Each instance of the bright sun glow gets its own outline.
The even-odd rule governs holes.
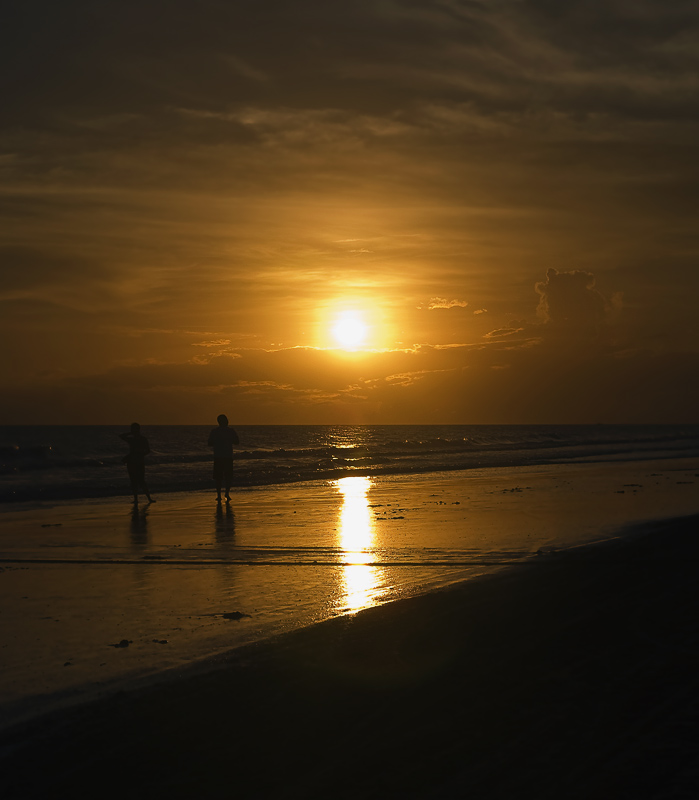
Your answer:
[[[347,312],[340,317],[333,328],[333,334],[337,342],[343,347],[347,349],[351,349],[356,348],[362,344],[367,334],[367,327],[357,313]]]

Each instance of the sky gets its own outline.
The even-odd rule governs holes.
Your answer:
[[[0,339],[0,424],[211,424],[222,411],[236,424],[537,423],[699,423],[699,102],[699,3],[682,0],[294,0],[119,0],[27,0],[6,3],[0,41]]]

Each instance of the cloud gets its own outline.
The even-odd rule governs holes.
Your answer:
[[[604,322],[608,305],[603,296],[595,287],[595,279],[594,274],[580,270],[564,272],[552,268],[547,270],[546,280],[536,284],[535,288],[540,297],[537,313],[543,321],[553,326],[583,330],[596,329]]]
[[[491,331],[485,334],[485,338],[490,339],[503,339],[511,337],[521,332],[525,329],[521,327],[517,327],[515,328],[504,328]]]
[[[193,346],[208,348],[219,347],[232,344],[230,339],[216,339],[218,340],[206,341],[192,343],[192,347]]]
[[[0,398],[0,409],[5,419],[32,421],[37,414],[80,423],[102,423],[132,417],[151,424],[207,422],[223,410],[239,423],[309,423],[528,422],[658,421],[671,412],[676,419],[690,419],[699,397],[695,355],[660,357],[641,352],[618,354],[608,349],[569,350],[565,339],[538,343],[521,330],[519,340],[513,327],[478,344],[446,347],[418,346],[408,350],[344,355],[312,348],[297,348],[274,351],[245,349],[236,354],[217,355],[203,363],[149,363],[111,368],[100,374],[52,375],[37,378],[33,387],[13,387]],[[662,392],[647,375],[662,376]],[[549,324],[541,322],[531,330],[545,329]],[[44,398],[50,394],[52,401],[48,408]]]
[[[448,300],[444,298],[434,297],[430,301],[427,307],[430,310],[440,309],[463,308],[467,307],[470,304],[466,301],[456,299]]]

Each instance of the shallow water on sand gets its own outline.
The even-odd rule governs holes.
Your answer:
[[[576,545],[613,535],[620,526],[640,520],[697,512],[695,464],[677,461],[636,464],[542,466],[409,476],[362,477],[236,490],[231,506],[217,505],[209,493],[169,494],[148,507],[103,500],[32,507],[15,505],[0,514],[0,630],[2,669],[0,703],[8,722],[55,703],[84,697],[115,682],[146,676],[337,615],[437,588],[505,565],[524,564],[538,552]]]

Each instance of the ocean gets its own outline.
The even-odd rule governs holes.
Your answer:
[[[315,426],[235,426],[241,441],[236,457],[236,486],[261,486],[319,479],[335,480],[350,476],[376,476],[560,463],[688,457],[699,455],[699,425],[447,425]],[[128,429],[121,426],[0,426],[0,502],[73,499],[131,495],[123,459],[127,447],[117,436]],[[147,460],[147,478],[153,495],[211,488],[211,452],[206,443],[211,426],[144,426],[142,432],[148,437],[152,451]]]

